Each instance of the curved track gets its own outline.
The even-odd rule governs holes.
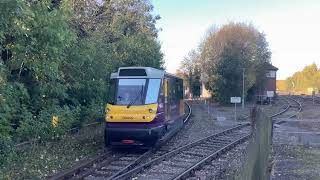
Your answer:
[[[113,179],[122,174],[132,169],[149,158],[151,154],[153,154],[158,150],[161,145],[165,143],[167,139],[174,135],[178,131],[172,131],[158,142],[153,149],[146,150],[136,149],[133,153],[131,149],[130,153],[126,151],[122,152],[112,152],[108,149],[104,154],[97,156],[91,160],[84,162],[73,168],[62,172],[48,179],[52,180],[71,179],[94,179],[98,178],[107,179]],[[184,119],[184,124],[188,121],[191,115],[192,111],[190,106],[187,102],[186,104],[188,108],[188,113]],[[162,154],[167,152],[162,151],[157,153],[162,153]]]
[[[282,110],[281,111],[274,114],[270,116],[271,118],[280,117],[285,118],[292,118],[298,115],[302,110],[302,104],[297,100],[292,97],[284,97],[284,99],[287,103],[287,106]],[[286,113],[288,114],[285,114]]]
[[[240,144],[250,138],[251,134],[249,122],[220,132],[178,148],[174,149],[169,145],[160,146],[164,144],[165,140],[160,140],[158,145],[153,149],[149,150],[126,153],[117,152],[110,158],[110,152],[100,156],[71,170],[64,172],[56,176],[50,179],[127,179],[133,177],[136,179],[153,179],[157,178],[162,179],[180,179],[190,176],[191,173],[204,164],[218,157],[223,153],[229,150],[238,144]],[[271,118],[280,117],[294,118],[302,110],[302,106],[299,101],[291,97],[284,97],[284,99],[287,103],[287,106],[282,110],[270,116]],[[187,122],[191,114],[191,107],[187,104],[189,112],[184,121]],[[277,124],[284,122],[281,119]]]

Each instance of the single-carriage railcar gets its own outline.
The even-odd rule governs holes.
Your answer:
[[[106,146],[111,145],[144,145],[149,146],[154,144],[167,133],[181,127],[183,124],[183,119],[185,112],[185,106],[183,98],[183,80],[180,78],[161,70],[148,67],[120,67],[117,72],[111,74],[111,85],[109,95],[109,100],[106,106],[106,113],[105,142]]]

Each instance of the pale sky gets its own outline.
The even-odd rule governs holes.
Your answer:
[[[161,0],[150,0],[154,6],[154,13],[161,15],[161,20],[158,21],[157,27],[163,29],[159,34],[159,39],[162,45],[162,50],[165,56],[165,64],[167,71],[174,73],[179,66],[182,59],[192,49],[196,48],[206,32],[212,25],[216,25],[220,26],[231,21],[252,23],[262,32],[266,33],[266,38],[269,43],[272,54],[272,64],[279,68],[278,75],[278,79],[284,79],[305,66],[314,62],[320,65],[320,0],[266,0],[262,1],[256,0]]]

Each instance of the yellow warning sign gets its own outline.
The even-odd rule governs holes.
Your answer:
[[[52,116],[52,126],[55,128],[58,126],[59,120],[58,116]]]

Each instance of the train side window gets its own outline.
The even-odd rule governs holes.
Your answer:
[[[160,79],[149,79],[148,89],[147,92],[146,97],[145,104],[148,104],[157,103],[160,89],[160,85],[161,81]]]
[[[170,81],[170,87],[169,85],[170,89],[170,93],[171,92],[169,96],[170,98],[170,102],[175,102],[176,100],[176,84],[174,80],[174,79],[171,78]]]
[[[176,96],[180,99],[183,99],[183,81],[181,80],[177,80],[177,88],[178,90],[177,91],[178,95]]]

